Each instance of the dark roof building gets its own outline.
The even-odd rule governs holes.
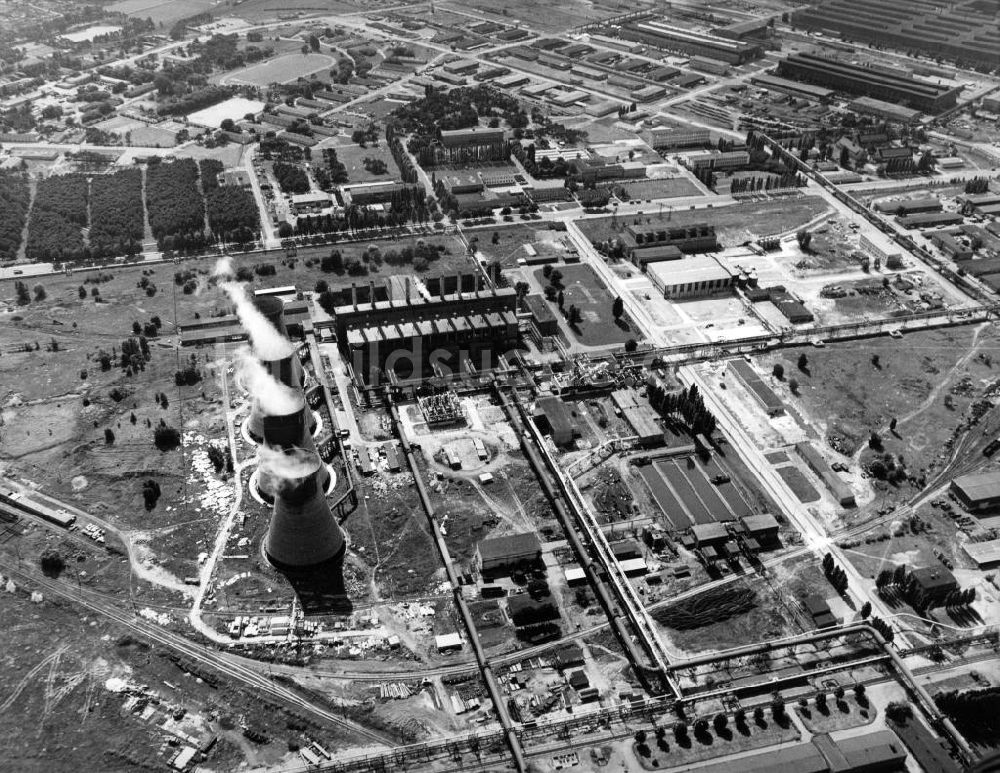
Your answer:
[[[764,408],[770,417],[781,415],[785,412],[785,405],[781,399],[763,380],[754,368],[743,359],[735,359],[730,361],[729,368],[739,379]]]
[[[853,491],[847,482],[842,479],[832,468],[825,458],[810,441],[803,441],[796,444],[796,449],[801,457],[806,463],[823,481],[837,502],[843,507],[856,507],[856,500]]]
[[[1000,472],[987,472],[989,473],[973,474],[956,477],[951,483],[951,490],[969,510],[983,510],[995,507],[1000,504]]]
[[[960,213],[942,212],[929,212],[927,213],[919,213],[901,217],[897,216],[897,222],[909,229],[914,229],[932,227],[955,225],[963,223],[964,219]]]
[[[558,396],[546,396],[538,399],[535,421],[541,431],[550,434],[554,443],[561,447],[570,445],[575,439],[581,435],[578,418],[575,410]]]
[[[746,42],[708,33],[699,32],[671,25],[661,19],[647,19],[623,23],[620,33],[621,38],[643,42],[661,49],[678,51],[691,55],[698,55],[713,58],[733,64],[739,64],[761,57],[764,52],[759,44]]]
[[[929,113],[938,113],[955,106],[962,87],[947,87],[915,79],[900,72],[861,66],[810,53],[792,54],[778,64],[778,75],[813,83],[858,95],[869,96],[903,105]]]
[[[541,558],[541,545],[536,534],[531,531],[498,537],[484,539],[479,543],[477,553],[480,570],[483,575],[502,573],[523,564],[530,565],[538,562]]]

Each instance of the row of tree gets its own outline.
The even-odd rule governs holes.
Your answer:
[[[30,200],[30,190],[27,179],[23,174],[0,172],[0,211],[3,215],[0,219],[0,260],[7,261],[16,258],[21,244],[24,225],[27,219]]]
[[[27,258],[37,261],[75,261],[84,257],[84,245],[82,228],[86,226],[88,218],[88,182],[85,176],[78,174],[68,174],[48,177],[39,181],[29,219],[26,252]]]
[[[193,159],[186,158],[167,163],[152,163],[147,167],[146,190],[146,202],[149,221],[154,236],[163,248],[166,237],[170,236],[203,241],[205,218],[204,202],[198,187],[198,167]]]
[[[134,255],[141,252],[145,225],[145,218],[142,200],[142,171],[137,168],[128,168],[110,175],[98,175],[91,179],[91,203],[89,241],[89,252],[92,257],[102,258],[111,256]]]
[[[830,583],[838,593],[843,594],[847,589],[849,582],[846,572],[841,566],[837,565],[831,553],[827,552],[822,559],[822,565],[825,576]]]

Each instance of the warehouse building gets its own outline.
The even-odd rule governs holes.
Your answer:
[[[833,88],[861,96],[869,96],[910,107],[928,113],[938,113],[955,106],[962,87],[947,87],[915,79],[899,72],[865,67],[810,53],[792,54],[778,64],[778,75]]]
[[[779,525],[777,520],[772,514],[762,514],[740,517],[739,522],[748,537],[756,541],[759,546],[765,547],[774,546],[778,542]]]
[[[629,426],[633,434],[638,437],[638,443],[646,448],[664,444],[664,434],[659,415],[646,399],[641,397],[638,391],[633,388],[612,391],[611,398],[614,406]]]
[[[879,212],[903,215],[909,215],[918,213],[937,212],[942,210],[941,201],[936,197],[931,196],[912,199],[889,199],[874,203],[874,209]]]
[[[904,216],[897,216],[897,222],[907,229],[914,229],[938,227],[962,224],[965,218],[959,213],[945,212],[929,212],[927,213],[921,213]]]
[[[666,50],[677,51],[690,55],[697,55],[711,58],[734,64],[740,64],[761,57],[764,51],[759,44],[686,29],[671,25],[661,20],[652,19],[625,23],[621,26],[620,36],[625,39],[639,41]]]
[[[820,453],[810,441],[803,441],[796,444],[796,449],[800,456],[817,476],[823,481],[836,501],[843,507],[856,507],[856,500],[853,491],[847,482],[842,479],[837,472],[833,470],[826,458]]]
[[[656,246],[674,246],[684,253],[691,254],[702,253],[717,250],[718,244],[715,227],[707,223],[698,223],[689,225],[655,225],[647,224],[643,226],[628,225],[626,231],[636,243],[632,253]]]
[[[954,575],[945,566],[935,566],[916,569],[909,573],[907,588],[910,599],[916,608],[925,608],[942,605],[950,593],[959,589],[959,585]]]
[[[839,624],[839,620],[834,615],[826,599],[817,594],[812,594],[803,599],[803,605],[817,628],[826,628],[835,626]]]
[[[735,276],[729,269],[708,255],[695,255],[681,261],[661,262],[648,264],[647,273],[655,287],[662,292],[665,298],[672,300],[690,299],[731,292],[735,281]]]
[[[729,368],[744,385],[765,410],[769,416],[779,416],[785,414],[785,405],[778,395],[765,383],[757,371],[745,360],[738,358],[729,361]]]
[[[654,127],[650,133],[650,144],[655,149],[673,149],[697,147],[702,147],[712,143],[709,129],[681,129],[670,127]]]
[[[505,575],[515,570],[527,571],[539,567],[541,563],[541,546],[537,534],[530,532],[526,532],[485,539],[479,542],[477,552],[477,564],[483,577],[493,577]]]
[[[683,253],[679,247],[674,244],[658,244],[650,247],[634,248],[631,252],[631,260],[641,271],[645,272],[648,264],[665,261],[679,260],[683,257]]]
[[[832,98],[835,92],[831,89],[810,85],[764,73],[751,75],[751,83],[765,89],[780,91],[798,97],[802,97],[821,102],[827,102]]]
[[[550,304],[542,295],[536,293],[525,295],[521,300],[522,307],[530,314],[531,320],[539,335],[544,336],[550,336],[558,334],[559,329],[558,320]]]
[[[951,483],[951,490],[968,510],[979,511],[991,509],[1000,505],[1000,472],[987,472],[956,477]]]
[[[849,106],[853,111],[863,115],[869,115],[900,123],[909,124],[916,123],[921,117],[920,111],[911,109],[871,97],[861,97],[852,101]]]

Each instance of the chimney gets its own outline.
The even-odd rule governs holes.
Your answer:
[[[370,292],[369,300],[373,308],[376,300],[375,293],[375,285],[374,281],[369,281],[369,294]]]
[[[318,456],[312,453],[313,470],[303,477],[281,480],[275,499],[272,518],[265,542],[265,551],[269,560],[278,568],[303,569],[334,560],[342,560],[345,549],[344,537],[327,503],[318,478],[322,465]]]
[[[461,300],[463,296],[462,291],[462,276],[460,272],[456,274],[456,294],[458,299]]]
[[[356,285],[353,281],[351,287],[351,300],[354,312],[357,311],[358,307],[357,289]]]
[[[410,278],[407,274],[404,281],[405,293],[405,302],[407,306],[411,305],[410,290]]]

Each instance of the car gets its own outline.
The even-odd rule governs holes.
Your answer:
[[[896,339],[900,339],[904,337],[901,331],[897,329],[889,331],[889,337]]]
[[[822,348],[826,346],[825,342],[821,339],[815,339],[810,342],[812,346],[818,348]]]

